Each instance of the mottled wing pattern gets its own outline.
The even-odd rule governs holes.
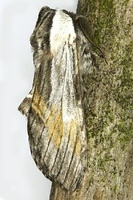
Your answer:
[[[74,27],[72,18],[66,12],[59,10],[53,10],[45,6],[41,11],[34,31],[31,37],[31,43],[33,47],[33,53],[35,68],[35,72],[33,84],[33,88],[29,95],[24,99],[19,108],[28,118],[28,130],[30,147],[32,155],[38,167],[43,173],[47,177],[51,180],[57,181],[59,183],[67,190],[75,190],[81,181],[83,177],[86,166],[86,154],[87,144],[82,101],[81,82],[82,82],[81,78],[82,74],[81,69],[87,68],[87,64],[80,66],[82,62],[82,54],[85,53],[85,49],[88,44],[87,39],[79,32],[78,27]],[[82,48],[80,45],[81,41],[84,44]],[[75,31],[77,28],[77,35]]]

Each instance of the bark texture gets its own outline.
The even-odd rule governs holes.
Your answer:
[[[88,168],[81,186],[79,189],[72,193],[67,192],[63,190],[55,182],[52,185],[50,200],[133,200],[133,0],[79,0],[77,11],[78,14],[87,16],[89,21],[88,25],[92,31],[93,40],[95,44],[99,45],[105,55],[107,62],[99,56],[96,56],[95,65],[93,71],[89,76],[86,84],[88,85],[86,111],[85,115],[87,127],[88,145]]]

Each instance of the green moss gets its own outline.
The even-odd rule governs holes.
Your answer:
[[[121,144],[122,149],[125,150],[126,147],[128,143],[132,141],[133,139],[133,122],[130,123],[130,125],[126,125],[124,121],[123,121],[119,124],[118,129],[120,133],[119,140]]]
[[[93,42],[107,51],[107,64],[101,61],[97,57],[98,68],[96,65],[94,72],[88,78],[88,90],[87,94],[88,102],[87,108],[85,114],[87,126],[88,142],[88,159],[89,171],[92,176],[92,179],[96,177],[96,182],[101,185],[105,183],[108,188],[118,196],[123,188],[124,182],[125,168],[127,160],[127,150],[131,141],[133,141],[133,72],[132,68],[133,58],[133,41],[130,41],[130,36],[128,39],[128,33],[131,37],[131,28],[132,24],[127,24],[131,22],[126,22],[125,18],[126,6],[125,6],[129,0],[120,2],[116,5],[114,5],[112,0],[90,0],[89,3],[89,19],[93,35]],[[88,6],[88,1],[85,1],[87,6]],[[123,12],[120,12],[121,8]],[[89,106],[89,111],[87,110]]]
[[[113,189],[114,193],[116,193],[118,189],[118,186],[115,184],[112,189]]]
[[[89,17],[93,23],[92,25],[93,35],[93,40],[97,45],[102,46],[102,45],[105,41],[107,39],[106,37],[110,31],[112,27],[114,22],[113,21],[115,17],[115,12],[113,2],[112,0],[104,1],[106,0],[95,0],[95,4],[93,0],[90,0],[89,3],[90,16]],[[104,35],[103,33],[104,31]]]
[[[120,133],[119,139],[121,143],[122,148],[125,149],[127,143],[133,140],[133,79],[132,60],[132,53],[130,52],[133,52],[133,42],[127,44],[124,49],[124,54],[122,59],[120,65],[123,66],[123,73],[121,79],[121,85],[119,90],[118,88],[118,93],[119,95],[117,99],[117,101],[119,105],[121,108],[121,120],[118,126],[118,129]]]

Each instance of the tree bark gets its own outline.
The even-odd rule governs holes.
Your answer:
[[[72,193],[64,191],[60,186],[53,182],[52,186],[50,200],[133,200],[133,0],[79,0],[76,14],[88,16],[89,21],[88,25],[92,31],[93,41],[96,44],[102,49],[105,55],[107,62],[99,56],[96,57],[95,65],[93,71],[89,76],[87,82],[88,87],[87,96],[87,102],[88,104],[86,108],[87,112],[85,113],[88,141],[88,168],[81,186],[76,191]]]

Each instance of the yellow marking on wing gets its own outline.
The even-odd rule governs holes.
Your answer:
[[[73,120],[69,123],[71,123],[71,127],[72,127],[70,130],[70,139],[72,143],[72,148],[75,148],[75,152],[78,156],[81,152],[81,143],[79,139],[79,137],[77,137],[77,134],[80,134],[78,128],[79,130],[79,126],[76,120]],[[75,141],[76,143],[76,148],[75,145]]]
[[[61,143],[62,137],[70,137],[71,149],[75,148],[75,153],[78,155],[80,155],[81,151],[81,143],[79,137],[76,138],[77,134],[81,134],[79,132],[79,126],[77,121],[75,120],[71,120],[70,122],[64,123],[62,119],[62,112],[58,108],[56,105],[53,105],[51,109],[48,113],[49,113],[47,117],[46,115],[46,111],[47,113],[48,109],[44,101],[36,91],[33,98],[32,107],[42,120],[44,123],[44,125],[48,131],[49,137],[55,145],[57,149],[58,148],[59,148]],[[66,134],[66,130],[70,132]],[[76,143],[76,148],[75,145],[75,141]],[[65,130],[63,129],[67,129]]]
[[[79,139],[78,138],[76,145],[75,153],[78,155],[81,153],[81,143]]]
[[[40,94],[39,96],[37,90],[33,97],[32,106],[32,108],[36,111],[34,112],[38,113],[39,117],[43,120],[44,119],[43,114],[43,112],[44,114],[47,108],[46,105],[44,101],[41,97]]]
[[[59,148],[60,145],[63,132],[63,123],[62,119],[61,112],[57,112],[59,113],[53,113],[53,115],[50,115],[45,125],[48,130],[48,132],[50,139],[52,136],[52,141],[53,141],[57,148]]]
[[[57,148],[59,148],[61,141],[63,129],[63,123],[61,113],[61,111],[57,111],[57,106],[52,106],[51,110],[48,112],[48,109],[43,99],[38,94],[37,89],[36,92],[34,95],[33,101],[32,103],[32,107],[42,120],[44,122],[44,126],[45,126],[48,132],[49,136],[54,144],[55,144]],[[46,117],[46,113],[47,111],[48,113]]]

